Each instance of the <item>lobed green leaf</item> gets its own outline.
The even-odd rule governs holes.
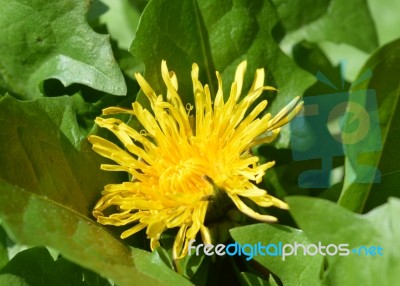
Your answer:
[[[64,0],[60,1],[16,1],[0,0],[2,11],[0,18],[0,27],[2,27],[2,35],[0,39],[0,87],[23,99],[29,99],[41,97],[43,92],[41,88],[44,81],[48,79],[58,79],[65,87],[77,82],[97,90],[117,95],[126,95],[126,86],[122,74],[113,56],[108,36],[95,33],[88,24],[85,17],[88,10],[90,1],[75,0],[71,1]]]

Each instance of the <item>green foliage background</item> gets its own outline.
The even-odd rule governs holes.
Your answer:
[[[400,278],[400,226],[396,220],[400,215],[400,155],[398,151],[400,114],[400,4],[395,0],[326,0],[320,1],[302,0],[183,0],[85,0],[0,0],[0,285],[220,285],[397,285]],[[162,239],[163,246],[150,254],[144,233],[123,241],[119,239],[120,229],[101,226],[92,219],[91,210],[105,184],[127,180],[126,175],[100,171],[99,167],[103,159],[92,151],[86,138],[90,134],[110,135],[96,128],[93,121],[106,106],[129,106],[135,100],[148,105],[134,77],[134,72],[141,72],[159,94],[164,92],[159,65],[166,58],[170,69],[175,71],[179,80],[179,92],[185,102],[193,102],[190,73],[192,62],[199,63],[202,83],[209,83],[214,94],[216,87],[215,69],[223,75],[224,93],[228,94],[236,66],[243,60],[248,60],[244,89],[249,88],[255,69],[263,67],[266,71],[266,83],[279,89],[278,95],[264,94],[270,103],[268,111],[274,113],[296,96],[312,96],[337,92],[330,87],[316,81],[315,74],[320,71],[337,86],[341,82],[339,61],[348,60],[343,90],[355,96],[354,90],[376,90],[383,150],[358,158],[357,151],[349,146],[345,155],[334,159],[335,179],[327,190],[298,188],[297,178],[302,171],[320,167],[318,160],[294,162],[291,156],[289,127],[284,128],[280,137],[273,145],[260,147],[256,151],[263,160],[277,160],[277,165],[267,173],[262,184],[270,193],[287,201],[291,207],[289,213],[272,209],[258,211],[276,215],[281,223],[276,225],[260,224],[243,217],[235,210],[209,226],[217,242],[262,243],[347,243],[352,247],[363,245],[384,247],[384,256],[293,256],[284,261],[279,257],[259,256],[248,262],[242,257],[188,257],[180,262],[175,273],[171,259],[171,245],[175,232],[167,232]],[[379,184],[361,184],[356,181],[357,169],[351,168],[357,160],[380,169],[383,178]],[[356,87],[352,85],[369,69],[373,75]],[[126,118],[133,126],[135,118]]]

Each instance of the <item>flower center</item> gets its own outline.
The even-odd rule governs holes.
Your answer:
[[[201,160],[194,158],[179,161],[176,165],[171,165],[167,166],[161,174],[159,180],[160,186],[166,194],[198,194],[199,196],[210,195],[210,185],[208,181],[204,179],[204,175],[206,175],[206,170],[203,166],[205,165]]]
[[[226,212],[234,205],[224,191],[217,186],[215,181],[211,178],[215,172],[209,162],[200,157],[193,157],[188,159],[178,161],[173,165],[171,161],[161,160],[159,170],[163,170],[159,178],[159,185],[162,192],[166,197],[180,204],[196,207],[201,202],[208,201],[208,208],[206,217],[206,221],[218,221],[226,216]]]

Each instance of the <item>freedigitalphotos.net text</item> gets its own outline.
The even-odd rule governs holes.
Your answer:
[[[295,256],[299,255],[310,256],[320,255],[325,256],[332,256],[336,255],[343,256],[347,256],[351,254],[371,256],[383,256],[383,248],[379,246],[362,246],[350,250],[349,244],[332,244],[324,245],[320,242],[317,244],[303,244],[295,242],[291,244],[289,243],[284,244],[281,242],[264,245],[260,242],[253,244],[240,244],[237,242],[226,245],[222,244],[213,245],[211,244],[202,244],[194,245],[196,240],[192,239],[189,243],[188,249],[189,255],[194,255],[198,256],[202,253],[208,256],[216,255],[219,256],[227,255],[232,256],[236,255],[241,256],[246,256],[247,262],[257,255],[264,256],[281,256],[283,261],[289,256]]]

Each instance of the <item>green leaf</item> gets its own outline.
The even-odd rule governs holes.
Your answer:
[[[23,278],[10,274],[2,274],[4,275],[0,275],[0,285],[15,286],[30,286]]]
[[[96,274],[71,263],[62,258],[60,258],[54,261],[47,249],[43,247],[37,247],[35,248],[31,248],[17,254],[0,272],[0,284],[4,276],[12,275],[20,278],[24,280],[24,282],[31,286],[53,285],[64,286],[71,285],[82,286],[86,285],[99,286],[108,286],[111,284]],[[11,283],[9,285],[16,285]]]
[[[176,236],[176,231],[168,231],[163,233],[161,237],[160,243],[162,246],[155,249],[151,255],[151,259],[152,263],[159,263],[164,264],[171,269],[175,268],[177,272],[188,279],[197,286],[207,285],[207,280],[210,274],[210,258],[204,255],[188,255],[181,259],[175,261],[173,260],[172,249]],[[151,273],[152,265],[148,266],[149,263],[146,261],[142,261],[142,263],[138,264],[137,267],[145,269]],[[135,251],[140,253],[140,249]],[[211,234],[213,238],[215,237]]]
[[[0,217],[12,237],[20,243],[32,245],[46,245],[58,250],[63,257],[75,263],[98,273],[114,281],[120,286],[137,284],[144,285],[191,285],[188,281],[178,275],[159,261],[155,261],[150,253],[136,249],[131,249],[122,243],[103,227],[86,217],[54,201],[36,195],[10,185],[0,179]]]
[[[184,102],[193,102],[193,95],[190,70],[193,62],[199,63],[201,73],[206,75],[206,80],[212,89],[215,85],[216,79],[214,75],[214,66],[210,52],[207,33],[198,7],[196,1],[162,0],[150,1],[142,15],[135,38],[130,48],[130,52],[144,62],[146,68],[145,77],[155,91],[160,94],[165,89],[161,75],[161,61],[165,58],[170,69],[174,71],[177,75],[179,83],[179,90]],[[138,100],[145,104],[145,101],[139,97]]]
[[[215,95],[215,87],[216,78],[214,74],[215,68],[222,74],[225,94],[227,97],[237,65],[243,60],[247,60],[248,65],[243,88],[244,92],[251,86],[256,68],[264,68],[266,72],[266,84],[274,86],[280,89],[278,95],[269,95],[268,99],[273,102],[268,111],[275,113],[296,96],[303,94],[306,88],[312,84],[314,80],[310,75],[299,68],[280,49],[275,39],[275,30],[278,26],[279,19],[274,7],[269,1],[213,1],[203,0],[199,1],[153,0],[147,6],[141,18],[137,33],[130,50],[133,54],[141,59],[145,64],[145,77],[158,94],[162,93],[164,86],[160,71],[160,64],[162,59],[167,60],[169,68],[176,73],[179,83],[179,92],[185,102],[193,102],[193,91],[190,73],[192,62],[198,62],[200,69],[202,82],[210,84],[211,94]],[[280,147],[288,146],[288,129],[284,129]],[[145,104],[146,100],[139,94],[138,101]]]
[[[288,32],[298,29],[324,16],[327,12],[329,5],[333,0],[324,0],[320,1],[306,0],[296,0],[288,2],[283,0],[272,0],[278,12],[285,30]]]
[[[276,255],[260,255],[254,256],[254,259],[270,271],[278,276],[282,281],[285,286],[296,285],[319,285],[319,273],[321,269],[322,261],[322,256],[307,256],[301,255],[285,257],[285,261],[277,252]],[[231,234],[235,241],[242,245],[247,244],[253,245],[260,243],[264,246],[271,244],[279,245],[279,243],[286,244],[294,244],[295,242],[306,245],[310,242],[302,231],[286,226],[263,224],[252,225],[231,229]],[[273,248],[270,248],[270,252],[273,253]]]
[[[270,286],[270,283],[269,283],[261,278],[253,274],[244,272],[245,273],[241,273],[241,279],[240,281],[242,286]]]
[[[371,52],[378,47],[378,39],[373,19],[369,10],[367,0],[356,0],[352,1],[340,0],[331,0],[326,10],[325,14],[314,21],[302,27],[295,33],[298,35],[289,35],[296,38],[300,37],[316,43],[327,41],[339,44],[345,43],[355,47],[366,52]],[[293,15],[289,19],[290,26],[293,21],[291,18],[301,17],[301,15],[309,11],[309,7],[305,4],[302,10],[306,12],[297,12],[295,9],[305,1],[295,1],[297,5],[288,5],[283,9],[278,7],[278,11],[281,10],[284,24],[288,14]],[[315,7],[318,11],[317,15],[321,15],[322,2]],[[312,5],[315,6],[314,2]]]
[[[99,166],[101,161],[100,156],[91,151],[91,147],[86,138],[86,133],[77,125],[80,119],[77,115],[78,109],[89,112],[92,107],[88,104],[80,102],[79,96],[69,97],[45,98],[34,101],[21,102],[9,96],[0,98],[0,123],[2,127],[0,131],[0,156],[2,164],[0,166],[0,178],[11,184],[60,203],[88,216],[104,185],[118,181],[121,177],[115,173],[101,171]]]
[[[128,0],[129,4],[138,12],[141,14],[146,6],[150,0]]]
[[[104,228],[88,218],[50,199],[33,194],[0,180],[0,217],[9,233],[14,239],[20,243],[31,245],[46,245],[58,250],[64,257],[77,264],[97,272],[121,285],[131,285],[136,282],[154,285],[158,283],[135,269],[130,250]]]
[[[7,235],[3,228],[0,224],[0,268],[1,270],[3,266],[7,264],[9,260],[7,248]]]
[[[4,27],[0,41],[0,86],[25,99],[37,98],[43,96],[39,86],[47,79],[57,79],[67,86],[76,83],[82,84],[101,91],[117,95],[126,95],[126,86],[122,74],[112,54],[108,36],[95,33],[86,22],[85,14],[88,10],[89,1],[74,0],[70,1],[65,0],[48,2],[44,0],[34,1],[14,1],[0,0],[2,11],[0,18],[0,27]]]
[[[322,49],[316,44],[310,43],[306,41],[301,42],[296,44],[293,48],[293,55],[294,59],[299,66],[314,75],[317,75],[317,73],[321,73],[332,82],[336,86],[342,86],[343,75],[339,65],[337,66],[333,66],[329,59]],[[332,87],[318,80],[314,85],[307,90],[307,96],[312,96],[332,93]],[[347,89],[343,86],[343,90]]]
[[[106,23],[110,34],[113,39],[117,40],[119,47],[125,51],[127,51],[134,37],[135,33],[139,20],[140,15],[138,11],[135,10],[129,2],[129,0],[114,1],[110,0],[101,0],[110,7],[109,11],[101,17],[101,22]]]
[[[400,39],[380,48],[365,64],[351,90],[349,101],[356,104],[349,105],[346,122],[342,130],[348,130],[344,135],[354,143],[346,145],[345,182],[339,203],[352,211],[361,212],[369,195],[371,196],[368,206],[369,209],[386,201],[389,196],[400,196],[400,183],[397,176],[400,171],[400,154],[398,150],[400,113],[400,87],[399,78],[400,68],[398,64],[400,57],[399,53],[400,45]],[[374,109],[372,98],[376,93],[377,110]],[[361,126],[368,126],[367,130]],[[369,72],[373,75],[368,78]]]
[[[400,2],[396,0],[368,0],[368,4],[370,8],[377,30],[380,45],[382,45],[397,39],[400,37],[400,30],[395,28],[396,27],[400,26],[400,17],[398,17],[398,12],[400,9]]]
[[[388,203],[375,209],[366,215],[361,216],[353,213],[336,204],[320,199],[301,197],[288,197],[287,201],[294,219],[303,230],[312,243],[320,242],[324,245],[333,244],[348,244],[348,249],[353,251],[346,256],[334,255],[326,255],[327,268],[324,274],[324,281],[328,285],[396,285],[400,278],[400,251],[398,247],[398,242],[400,238],[400,229],[397,221],[400,214],[400,199],[391,198]],[[382,248],[382,257],[378,252],[377,246]],[[372,251],[371,247],[376,247],[374,255]],[[364,246],[366,248],[358,248]]]
[[[88,22],[92,27],[97,25],[100,17],[109,10],[109,7],[106,5],[100,0],[93,0],[91,3],[86,16]]]
[[[161,279],[158,281],[165,281],[166,277],[168,277],[168,281],[169,285],[192,285],[190,282],[175,272],[171,272],[172,268],[168,268],[164,263],[157,250],[150,254],[142,249],[132,248],[133,257],[136,269],[145,274],[156,279]]]

